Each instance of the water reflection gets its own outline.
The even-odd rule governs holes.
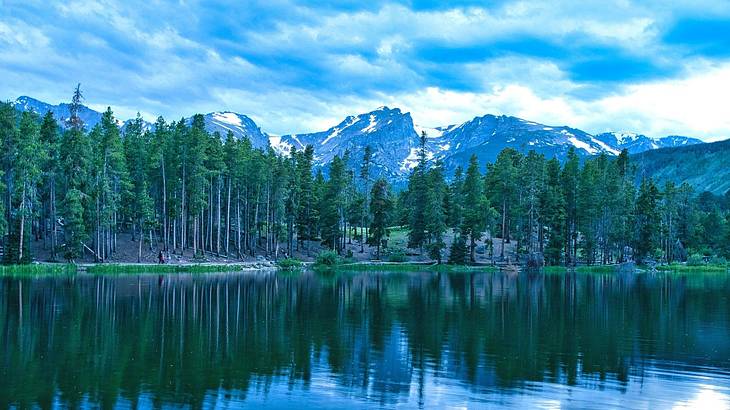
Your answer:
[[[292,275],[255,274],[146,276],[89,276],[0,280],[0,407],[53,407],[54,403],[72,407],[162,407],[169,404],[185,404],[195,407],[269,404],[284,407],[295,405],[341,408],[404,405],[411,407],[504,405],[516,407],[570,404],[577,407],[695,405],[710,403],[729,405],[730,369],[730,281],[726,275],[645,275],[435,274],[430,273],[318,275],[310,273]]]

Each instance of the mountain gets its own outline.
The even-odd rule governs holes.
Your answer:
[[[671,181],[679,185],[685,181],[699,191],[708,191],[718,194],[723,194],[730,189],[730,139],[725,141],[651,150],[631,156],[632,161],[637,165],[638,178],[647,177],[653,177],[661,184],[667,181]]]
[[[350,152],[354,162],[358,161],[366,145],[370,145],[373,150],[375,162],[381,167],[375,173],[395,180],[404,179],[416,164],[421,131],[426,132],[427,158],[434,160],[443,160],[449,170],[466,163],[472,154],[476,154],[480,162],[493,161],[503,148],[512,147],[524,152],[533,149],[550,157],[564,158],[571,146],[582,157],[604,153],[616,156],[620,151],[606,144],[583,131],[565,126],[548,126],[514,117],[486,115],[461,124],[434,128],[425,128],[414,125],[411,115],[396,108],[380,107],[374,111],[346,118],[339,124],[325,131],[305,134],[294,134],[270,138],[271,146],[279,152],[286,153],[292,147],[299,149],[311,144],[314,148],[316,162],[321,165],[328,164],[335,155],[343,156],[346,150]]]
[[[353,162],[360,162],[365,147],[369,145],[373,151],[373,160],[379,167],[374,173],[392,179],[400,179],[406,175],[420,142],[411,117],[397,108],[381,107],[371,112],[348,117],[339,124],[324,131],[312,133],[286,135],[270,139],[272,147],[279,152],[287,152],[292,146],[302,150],[306,145],[313,145],[317,164],[324,165],[330,162],[335,155],[343,156],[347,149],[351,152]]]
[[[704,142],[696,138],[681,136],[671,136],[654,139],[641,134],[629,133],[610,132],[596,135],[596,139],[610,146],[620,150],[627,149],[630,154],[634,154],[654,149],[676,147],[703,143]]]
[[[269,144],[269,136],[265,133],[261,131],[260,127],[248,116],[231,112],[215,112],[204,115],[206,129],[210,132],[219,132],[223,138],[229,131],[237,138],[248,137],[254,147],[259,148],[266,148]]]
[[[269,141],[277,152],[286,153],[293,147],[301,149],[310,144],[314,147],[315,161],[320,165],[327,165],[336,154],[342,156],[346,151],[350,152],[353,162],[358,163],[365,146],[370,145],[379,168],[375,172],[392,180],[404,180],[416,163],[421,131],[427,133],[426,147],[428,159],[443,161],[449,173],[459,165],[465,165],[471,155],[476,155],[481,163],[494,161],[500,151],[509,146],[525,153],[532,149],[550,158],[564,159],[572,147],[581,158],[602,154],[618,155],[623,148],[635,153],[661,148],[698,144],[703,141],[693,138],[676,136],[654,139],[639,134],[617,133],[605,133],[594,136],[584,131],[566,126],[550,126],[510,116],[483,115],[461,124],[432,128],[426,128],[415,125],[410,114],[397,108],[380,107],[374,111],[345,118],[342,122],[326,131],[270,137]]]
[[[416,163],[421,131],[426,133],[427,157],[432,160],[442,160],[449,174],[459,165],[464,166],[471,155],[476,155],[481,163],[494,161],[501,150],[510,147],[525,153],[532,149],[550,158],[564,159],[569,149],[573,147],[579,156],[586,157],[602,154],[616,155],[624,148],[632,154],[655,151],[670,147],[701,147],[706,145],[696,138],[673,136],[655,139],[640,134],[612,132],[592,135],[584,131],[566,126],[550,126],[511,116],[483,115],[460,124],[431,128],[415,125],[410,113],[402,111],[398,108],[381,107],[371,112],[347,117],[341,122],[325,131],[278,136],[266,134],[249,116],[227,111],[204,114],[207,131],[220,133],[223,138],[229,130],[237,138],[248,137],[256,148],[270,147],[284,155],[293,147],[301,149],[310,144],[314,147],[316,165],[326,166],[336,154],[342,156],[349,150],[352,164],[361,162],[364,149],[368,145],[372,148],[374,161],[377,165],[374,174],[395,181],[404,181]],[[52,105],[23,95],[12,103],[18,110],[30,110],[43,114],[50,110],[61,121],[69,116],[69,104]],[[80,114],[89,129],[101,120],[101,113],[82,105]],[[651,168],[647,162],[646,171],[665,175],[670,171]],[[129,120],[117,122],[123,128]],[[145,123],[146,127],[152,128],[153,124]],[[640,158],[654,158],[649,155]]]
[[[219,132],[223,138],[229,130],[238,138],[248,137],[255,148],[264,148],[268,146],[269,136],[265,133],[247,116],[230,112],[215,112],[204,115],[206,129],[210,132]],[[65,121],[70,115],[69,104],[63,103],[56,105],[49,104],[27,96],[21,96],[11,103],[18,111],[32,111],[42,115],[51,110],[61,126],[65,128]],[[78,112],[87,130],[92,128],[101,121],[103,114],[83,105]],[[118,119],[117,123],[123,130],[132,119],[124,121]],[[154,124],[144,121],[144,129],[153,129]]]
[[[448,168],[453,168],[457,165],[465,165],[472,154],[476,155],[481,162],[494,162],[499,152],[508,147],[514,148],[522,152],[533,150],[544,155],[549,158],[556,157],[561,159],[565,158],[570,148],[574,148],[577,154],[582,157],[597,155],[603,153],[611,155],[616,155],[621,151],[603,142],[581,130],[565,126],[549,126],[509,116],[485,115],[451,128],[437,139],[439,146],[449,146],[447,151],[439,154]]]
[[[32,111],[42,116],[50,110],[62,126],[65,125],[65,120],[69,118],[70,114],[69,108],[69,104],[63,103],[56,105],[52,105],[27,96],[21,96],[11,103],[18,111]],[[79,111],[79,116],[86,125],[88,130],[101,121],[102,114],[94,110],[82,105]]]

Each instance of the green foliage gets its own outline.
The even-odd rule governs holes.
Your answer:
[[[320,266],[326,267],[330,267],[335,266],[341,263],[341,260],[339,256],[335,251],[329,250],[324,250],[319,253],[316,257],[315,261],[315,265]]]
[[[361,153],[346,152],[314,170],[314,148],[292,149],[289,156],[281,156],[271,149],[256,149],[248,139],[207,132],[202,114],[169,123],[158,117],[153,130],[145,130],[140,116],[125,125],[123,134],[111,108],[105,111],[99,124],[87,131],[79,115],[83,97],[78,86],[69,105],[70,114],[63,135],[50,112],[41,119],[33,113],[19,113],[8,103],[0,103],[0,195],[0,236],[5,237],[5,263],[30,263],[31,236],[50,244],[52,260],[61,254],[69,261],[105,261],[115,256],[119,237],[126,234],[136,241],[139,261],[145,244],[149,253],[176,254],[206,260],[212,255],[234,258],[311,255],[311,244],[319,240],[335,254],[352,258],[354,238],[363,254],[367,242],[379,259],[383,245],[396,244],[416,248],[440,264],[445,244],[451,242],[448,263],[460,265],[498,257],[519,262],[529,255],[552,265],[611,265],[624,262],[654,260],[662,265],[686,260],[688,252],[730,257],[730,193],[720,197],[722,181],[707,188],[709,192],[696,192],[689,184],[675,185],[670,177],[650,178],[647,164],[640,158],[641,173],[626,151],[615,157],[581,158],[571,149],[564,164],[531,151],[525,154],[511,148],[501,151],[493,164],[482,164],[472,155],[466,167],[446,176],[443,163],[430,160],[423,134],[406,190],[394,192],[385,179],[372,180],[378,156],[369,146]],[[686,149],[715,151],[720,145],[711,145]],[[404,231],[389,236],[395,225],[404,226]],[[389,260],[401,258],[391,251]]]
[[[57,264],[34,264],[12,265],[0,266],[0,276],[35,276],[58,275],[74,275],[77,271],[77,266],[73,264]]]
[[[409,259],[405,253],[402,249],[396,249],[388,253],[388,259],[387,257],[388,262],[393,262],[400,263],[405,262]]]
[[[727,158],[730,158],[730,140],[726,140],[712,143],[700,144],[665,149],[651,150],[632,156],[632,160],[643,173],[662,183],[671,181],[677,184],[686,183],[701,192],[708,191],[719,196],[730,190],[730,169],[727,165]]]
[[[712,265],[719,265],[717,266],[727,265],[728,263],[726,258],[724,257],[719,256],[715,256],[711,258],[710,257],[709,264]]]
[[[687,266],[702,266],[706,264],[703,256],[699,254],[692,254],[687,260]]]
[[[285,270],[292,270],[299,269],[303,267],[303,262],[295,258],[286,258],[284,259],[280,259],[277,263],[277,265],[280,269]]]
[[[454,265],[465,265],[467,261],[467,246],[466,242],[462,236],[457,236],[454,240],[451,245],[449,255],[448,263]]]
[[[381,178],[374,184],[370,194],[371,201],[369,208],[371,213],[370,220],[371,221],[368,232],[368,244],[375,246],[377,251],[376,258],[380,259],[380,253],[383,239],[388,235],[387,225],[393,204],[391,199],[387,182]]]

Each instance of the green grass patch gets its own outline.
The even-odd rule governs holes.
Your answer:
[[[562,274],[567,273],[568,269],[566,267],[562,266],[545,266],[540,269],[541,273],[552,274]]]
[[[150,264],[98,264],[87,266],[86,271],[93,274],[133,274],[156,273],[202,273],[233,272],[240,271],[251,267],[239,264],[205,265],[171,265],[160,264],[156,265]]]
[[[616,265],[595,265],[593,266],[579,266],[575,268],[575,271],[579,273],[614,273],[618,270]]]
[[[659,265],[655,268],[660,271],[679,272],[727,272],[730,268],[728,265],[712,264],[695,265],[677,264],[672,264],[668,265]]]
[[[492,272],[498,270],[492,266],[467,266],[463,265],[433,264],[401,263],[352,263],[338,265],[331,267],[331,270],[337,271],[356,272],[366,271],[385,272],[452,272]]]
[[[303,268],[303,264],[300,260],[293,258],[285,258],[287,259],[282,259],[277,262],[277,266],[282,270],[290,271],[297,270]]]
[[[64,264],[60,263],[56,264],[46,263],[41,264],[11,265],[0,266],[0,276],[20,276],[51,275],[71,275],[77,273],[77,267],[73,264]]]

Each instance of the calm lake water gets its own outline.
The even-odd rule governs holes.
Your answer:
[[[253,273],[203,275],[87,276],[18,279],[0,277],[0,407],[159,408],[164,407],[373,408],[387,407],[426,408],[727,408],[730,404],[730,276],[725,274],[578,274],[562,275],[486,273],[453,274],[368,272],[337,275]]]

